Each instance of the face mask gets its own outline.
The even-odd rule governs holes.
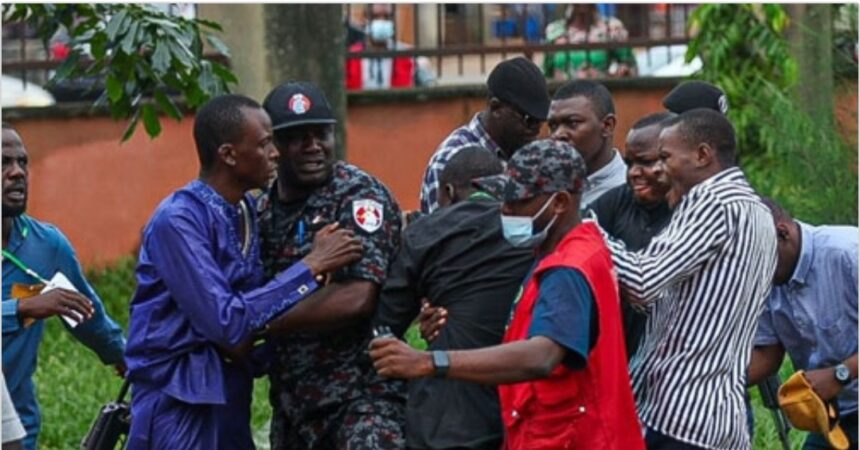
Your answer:
[[[371,21],[368,32],[370,36],[371,40],[378,42],[384,42],[394,37],[394,24],[392,20],[376,19]]]
[[[522,248],[534,248],[541,244],[546,238],[557,217],[556,215],[552,219],[540,232],[534,235],[534,221],[543,214],[550,204],[555,195],[554,193],[539,211],[533,217],[521,216],[511,216],[501,215],[503,235],[508,242],[515,247]]]

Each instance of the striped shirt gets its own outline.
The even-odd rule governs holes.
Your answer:
[[[741,449],[750,447],[744,401],[745,380],[758,316],[768,295],[776,265],[776,234],[771,212],[760,202],[739,168],[731,168],[720,172],[692,188],[679,203],[667,228],[639,252],[628,252],[621,243],[610,239],[609,244],[621,286],[631,299],[651,306],[643,344],[631,361],[631,375],[640,418],[647,427],[683,442],[710,449]]]
[[[426,169],[423,177],[420,195],[420,204],[421,212],[428,214],[438,208],[438,200],[439,178],[448,161],[458,152],[464,148],[472,146],[482,147],[503,159],[501,148],[487,133],[480,120],[480,113],[476,113],[469,123],[454,130],[439,146],[431,158]]]

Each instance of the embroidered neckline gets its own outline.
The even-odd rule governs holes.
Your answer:
[[[241,239],[237,228],[241,215],[239,206],[231,204],[208,184],[199,179],[195,179],[185,187],[189,192],[204,201],[206,205],[213,209],[225,220],[227,225],[230,243],[230,248],[238,253],[240,261],[245,265],[251,265],[259,256],[259,252],[258,233],[254,232],[257,228],[252,214],[250,223],[245,226],[253,227],[250,243],[250,250],[246,255],[243,251],[243,239]],[[243,198],[245,201],[250,202],[247,193]]]

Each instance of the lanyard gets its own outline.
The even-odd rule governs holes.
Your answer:
[[[50,284],[50,281],[45,279],[38,274],[27,266],[11,253],[4,249],[3,248],[2,253],[3,257],[8,259],[15,265],[20,269],[30,276],[44,284]]]
[[[497,200],[496,198],[489,194],[485,192],[481,191],[475,191],[466,199],[471,201],[483,199],[484,200]]]

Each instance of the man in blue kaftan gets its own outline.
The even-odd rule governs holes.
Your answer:
[[[138,288],[132,299],[126,360],[132,385],[132,424],[128,449],[253,449],[250,427],[250,408],[254,366],[250,348],[254,338],[264,332],[266,323],[316,290],[323,275],[359,258],[362,247],[349,231],[329,227],[314,244],[314,252],[265,283],[260,257],[254,198],[246,191],[266,187],[275,174],[278,152],[272,143],[271,120],[254,100],[238,95],[227,95],[214,98],[200,109],[195,120],[194,135],[201,164],[200,177],[167,197],[157,208],[144,231],[137,273]]]

